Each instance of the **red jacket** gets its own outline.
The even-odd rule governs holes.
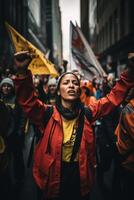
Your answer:
[[[62,124],[61,117],[55,106],[53,114],[45,129],[44,126],[44,122],[45,112],[47,105],[38,100],[34,94],[33,89],[32,77],[30,71],[28,76],[24,78],[17,78],[13,81],[15,82],[17,98],[23,109],[27,114],[33,121],[42,131],[44,133],[42,139],[37,146],[38,150],[35,154],[34,160],[35,158],[33,174],[37,184],[40,188],[44,190],[47,198],[52,198],[58,196],[60,186],[61,166],[61,162],[63,134]],[[95,150],[93,130],[92,131],[91,124],[85,119],[82,138],[79,153],[79,162],[80,178],[81,194],[84,195],[90,192],[93,184],[94,177],[93,168],[95,164]],[[133,80],[129,80],[125,72],[121,74],[121,78],[117,84],[107,96],[95,101],[91,102],[89,106],[92,112],[92,121],[104,116],[111,112],[114,108],[120,104],[125,97],[127,92],[130,87],[134,86]]]
[[[119,123],[116,129],[115,133],[117,137],[117,146],[120,153],[121,154],[125,156],[123,160],[122,161],[122,166],[133,173],[134,173],[134,97],[123,109],[120,118]]]

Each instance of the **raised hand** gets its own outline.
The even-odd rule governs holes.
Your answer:
[[[21,51],[14,54],[14,61],[17,72],[22,73],[26,71],[28,67],[28,66],[32,60],[33,57],[32,56],[29,51]]]

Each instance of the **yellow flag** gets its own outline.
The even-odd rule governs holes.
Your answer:
[[[48,74],[54,77],[57,77],[58,75],[58,73],[55,68],[54,64],[49,61],[42,52],[38,49],[32,44],[21,35],[10,25],[6,22],[5,24],[8,31],[11,37],[11,39],[13,43],[15,50],[15,52],[23,51],[27,50],[34,55],[34,57],[28,67],[28,69],[30,69],[32,73],[32,74],[36,74],[40,75],[44,74]]]

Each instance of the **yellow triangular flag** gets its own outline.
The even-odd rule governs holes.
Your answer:
[[[29,63],[28,69],[30,69],[33,75],[34,74],[39,74],[37,75],[45,74],[49,74],[54,77],[57,77],[58,75],[58,73],[55,68],[54,64],[49,61],[42,52],[38,49],[32,44],[21,35],[10,25],[6,22],[6,27],[11,37],[11,39],[13,43],[15,50],[15,52],[23,51],[27,50],[34,55],[34,57],[30,64]]]

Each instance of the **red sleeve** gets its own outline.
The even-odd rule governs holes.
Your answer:
[[[17,98],[18,102],[21,106],[22,107],[24,112],[27,114],[28,118],[30,118],[37,126],[41,128],[44,124],[43,125],[44,114],[47,107],[47,105],[46,105],[38,99],[37,98],[34,91],[34,87],[32,77],[32,75],[30,71],[28,71],[27,76],[23,78],[19,78],[19,77],[14,78],[15,88]]]
[[[93,121],[110,113],[115,107],[120,105],[125,98],[128,92],[131,87],[134,87],[134,76],[132,77],[131,75],[131,78],[129,77],[127,72],[123,72],[120,77],[119,81],[116,84],[112,89],[108,95],[98,100],[91,102],[90,102],[89,106],[92,111],[93,117]]]

